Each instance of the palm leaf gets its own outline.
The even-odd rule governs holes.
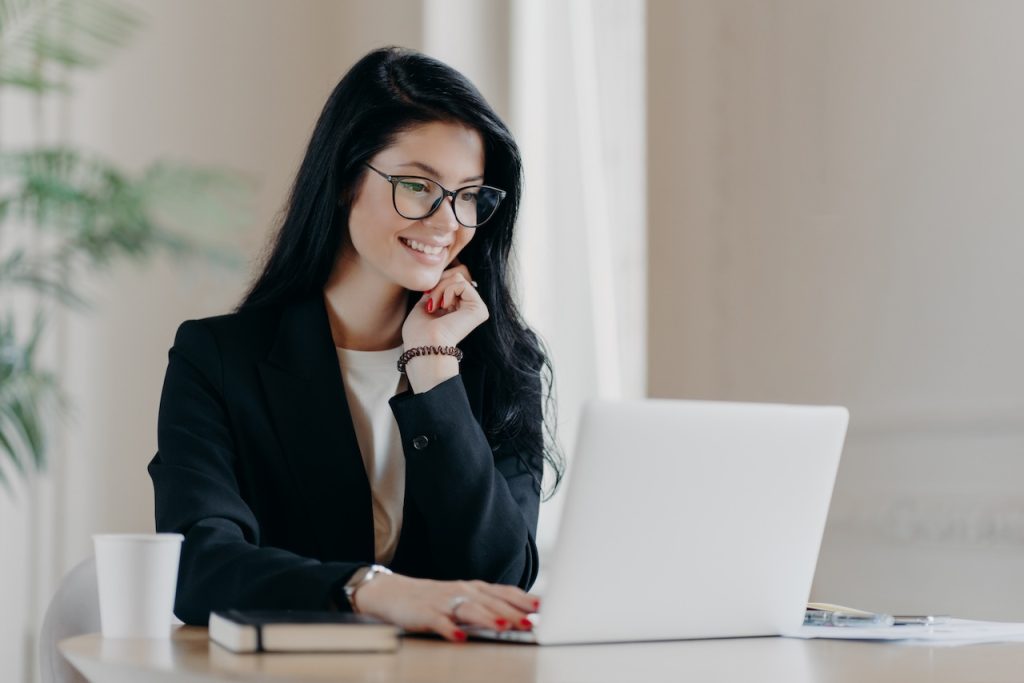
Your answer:
[[[252,180],[240,173],[157,162],[136,176],[129,176],[98,156],[88,156],[69,148],[57,147],[0,153],[0,178],[10,190],[0,197],[0,205],[9,217],[52,230],[64,239],[59,249],[46,257],[58,272],[70,270],[77,258],[94,267],[121,256],[141,258],[161,249],[180,254],[205,255],[218,262],[237,265],[237,258],[227,258],[227,250],[196,246],[224,228],[241,226],[250,217],[247,205],[252,194]]]
[[[66,409],[66,401],[60,392],[55,378],[52,374],[35,367],[35,356],[44,326],[44,318],[41,314],[36,317],[29,339],[23,343],[18,342],[13,319],[10,315],[0,323],[0,452],[6,453],[10,461],[23,476],[29,464],[37,471],[44,469],[46,462],[46,442],[42,416],[45,410],[51,408],[58,413]]]
[[[8,453],[8,460],[14,460],[14,458],[11,454],[11,448],[4,434],[4,429],[0,425],[0,453]],[[7,492],[9,494],[13,493],[7,475],[5,466],[2,460],[0,462],[0,483]]]
[[[156,163],[134,178],[101,159],[61,147],[0,153],[0,184],[7,192],[0,196],[3,217],[25,222],[56,234],[57,245],[32,257],[16,247],[0,260],[0,290],[21,285],[65,303],[84,303],[69,285],[78,266],[96,267],[122,256],[141,258],[161,249],[181,254],[205,255],[222,263],[236,264],[238,258],[180,233],[168,224],[185,221],[195,229],[223,227],[232,215],[238,225],[247,212],[240,208],[249,199],[251,183],[238,173]],[[45,416],[49,406],[55,405],[59,414],[68,406],[53,375],[36,368],[35,353],[44,323],[38,318],[27,341],[19,344],[10,315],[0,326],[0,451],[23,477],[29,468],[38,471],[46,466]],[[6,486],[7,472],[0,471],[0,478]],[[176,208],[188,204],[187,211]]]
[[[14,286],[25,287],[70,307],[85,308],[86,301],[68,285],[65,266],[54,255],[35,259],[29,258],[23,249],[16,249],[0,261],[0,290]]]
[[[208,238],[223,228],[248,222],[249,211],[241,207],[251,196],[251,182],[238,173],[158,163],[137,174],[126,174],[104,159],[62,146],[0,152],[0,228],[8,221],[17,221],[51,234],[26,251],[16,243],[0,252],[0,295],[15,287],[24,287],[65,304],[85,304],[71,286],[78,268],[95,268],[121,257],[141,258],[161,250],[178,254],[203,255],[221,264],[238,265],[236,250],[211,245]],[[0,0],[0,84],[28,89],[39,93],[67,88],[49,77],[58,73],[64,81],[68,70],[95,66],[114,49],[125,44],[140,24],[141,14],[113,0]],[[46,429],[50,415],[63,413],[69,407],[54,376],[36,365],[36,350],[43,328],[43,316],[38,317],[26,341],[19,340],[11,313],[0,321],[0,483],[9,489],[9,473],[43,469],[46,462]]]
[[[97,66],[113,50],[125,44],[141,23],[141,13],[110,0],[0,0],[0,85],[7,84],[39,92],[64,89],[62,82],[50,80],[44,75],[48,63],[68,68],[88,68]]]
[[[0,411],[0,451],[7,453],[10,461],[20,475],[24,476],[26,473],[23,454],[25,447],[21,441],[15,443],[5,434],[10,433],[13,435],[15,431],[19,431],[18,425],[12,424],[8,417],[8,411]]]

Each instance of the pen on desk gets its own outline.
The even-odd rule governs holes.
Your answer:
[[[891,615],[876,613],[851,613],[827,610],[812,609],[808,608],[805,613],[804,625],[811,626],[858,627],[885,627],[894,625],[894,619]]]
[[[896,615],[894,618],[894,625],[898,626],[911,625],[922,625],[931,626],[949,623],[950,617],[946,615]]]

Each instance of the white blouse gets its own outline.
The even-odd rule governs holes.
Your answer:
[[[398,372],[396,364],[403,351],[403,347],[380,351],[359,351],[337,348],[338,357],[346,395],[359,447],[371,488],[374,526],[375,556],[378,563],[387,565],[393,558],[401,530],[405,488],[405,461],[398,426],[388,402],[396,394],[406,390],[408,386],[406,376]]]

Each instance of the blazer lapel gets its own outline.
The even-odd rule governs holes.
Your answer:
[[[317,295],[288,307],[282,315],[275,343],[266,361],[260,363],[259,372],[276,430],[302,489],[301,496],[312,512],[323,560],[373,561],[374,541],[372,507],[369,484],[346,399],[339,366],[322,297]]]

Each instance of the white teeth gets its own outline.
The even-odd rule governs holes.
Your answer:
[[[429,255],[440,255],[445,249],[445,247],[435,246],[430,246],[417,241],[403,238],[404,243],[413,249]]]

